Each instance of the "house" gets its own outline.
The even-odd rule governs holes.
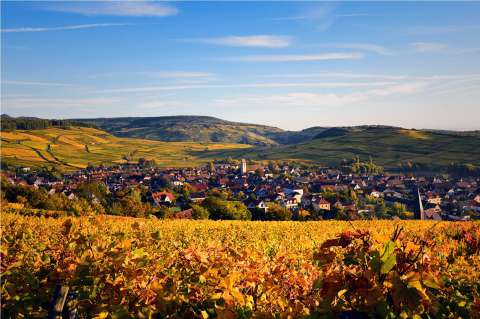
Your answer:
[[[298,203],[299,203],[296,198],[292,197],[293,198],[287,198],[282,200],[280,204],[284,207],[288,209],[294,209],[298,208]]]
[[[374,190],[370,193],[370,197],[371,196],[374,198],[378,198],[382,197],[383,193],[375,190]]]
[[[480,194],[477,194],[473,199],[473,201],[477,203],[478,204],[480,204]]]
[[[245,203],[248,209],[257,209],[262,210],[265,212],[267,212],[268,208],[266,202],[265,202],[262,200],[247,200]]]
[[[69,200],[74,200],[76,197],[74,193],[70,191],[66,190],[64,190],[63,193]]]
[[[315,211],[324,210],[330,211],[331,210],[331,206],[330,202],[329,202],[323,198],[318,198],[312,201],[312,203],[313,207]]]
[[[440,205],[442,200],[442,198],[438,195],[431,192],[428,192],[426,195],[426,197],[427,203],[436,205]]]
[[[175,196],[172,193],[168,192],[155,192],[153,193],[152,194],[152,198],[154,202],[157,206],[164,205],[169,205],[175,200]]]

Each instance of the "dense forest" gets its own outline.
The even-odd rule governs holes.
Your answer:
[[[0,126],[2,131],[27,130],[31,130],[44,129],[52,127],[57,127],[66,128],[71,126],[92,127],[96,127],[92,124],[69,120],[45,119],[38,118],[32,117],[17,117],[17,118],[2,114],[1,117]]]

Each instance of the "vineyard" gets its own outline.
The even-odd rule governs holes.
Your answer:
[[[57,286],[70,287],[65,309],[74,310],[80,318],[270,318],[331,318],[361,318],[371,316],[381,318],[460,318],[478,318],[480,311],[480,223],[435,223],[414,221],[298,222],[234,222],[154,220],[103,216],[53,219],[4,213],[2,217],[1,277],[2,318],[47,317]]]

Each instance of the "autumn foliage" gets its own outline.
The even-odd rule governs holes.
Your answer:
[[[70,292],[65,309],[76,310],[80,318],[231,318],[364,317],[476,317],[480,310],[480,225],[476,223],[441,223],[366,221],[352,223],[340,222],[262,222],[166,221],[104,216],[54,219],[2,214],[1,280],[2,318],[46,317],[56,286],[69,286]]]

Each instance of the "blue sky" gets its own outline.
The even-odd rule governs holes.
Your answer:
[[[325,126],[375,124],[395,125],[409,128],[480,129],[480,3],[416,2],[368,2],[149,2],[17,2],[2,2],[1,48],[2,112],[15,116],[36,116],[49,118],[184,115],[208,115],[234,121],[258,123],[296,130],[312,126]]]

